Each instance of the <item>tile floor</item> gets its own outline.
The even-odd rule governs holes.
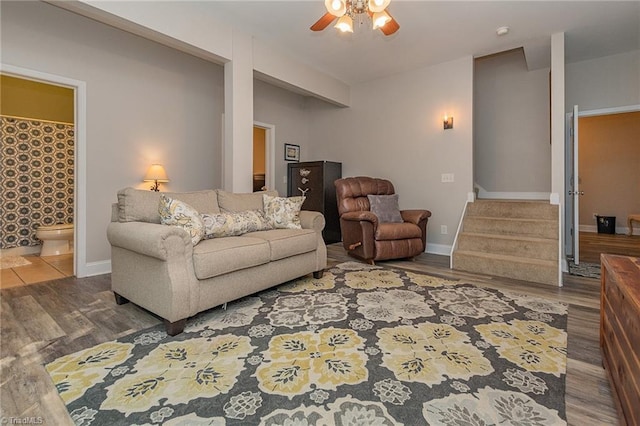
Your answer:
[[[32,263],[29,265],[7,269],[0,269],[0,289],[26,285],[44,281],[53,280],[73,275],[73,253],[62,255],[41,257],[37,255],[24,255],[24,257]]]

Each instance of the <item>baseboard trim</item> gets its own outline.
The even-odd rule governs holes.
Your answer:
[[[427,248],[426,253],[450,256],[451,254],[452,246],[450,245],[439,244],[429,243],[427,241]]]
[[[100,275],[111,273],[111,260],[104,260],[106,261],[89,262],[85,264],[83,277],[93,276]]]
[[[4,249],[0,249],[0,255],[5,256],[20,256],[38,254],[40,253],[42,247],[40,244],[35,246],[23,246],[11,248]]]

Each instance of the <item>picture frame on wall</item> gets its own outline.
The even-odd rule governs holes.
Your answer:
[[[284,160],[287,161],[294,161],[299,162],[300,160],[300,146],[298,145],[285,143],[284,148]]]

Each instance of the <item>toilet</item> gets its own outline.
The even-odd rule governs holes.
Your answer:
[[[73,252],[74,226],[73,224],[59,224],[55,225],[38,227],[36,231],[36,237],[43,242],[40,256],[49,256],[65,254]]]

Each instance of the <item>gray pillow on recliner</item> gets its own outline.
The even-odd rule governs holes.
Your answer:
[[[380,223],[402,223],[403,221],[399,208],[398,198],[398,194],[393,194],[391,195],[367,195],[370,205],[370,211],[376,215]]]

